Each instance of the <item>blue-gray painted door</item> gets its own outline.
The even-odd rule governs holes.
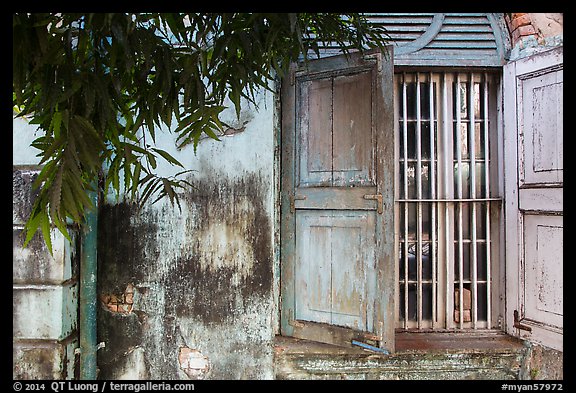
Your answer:
[[[283,333],[303,338],[340,344],[356,337],[369,337],[389,349],[393,349],[395,263],[393,257],[393,150],[392,61],[379,52],[366,56],[355,54],[349,58],[338,56],[311,61],[307,68],[294,69],[290,85],[283,88],[282,227],[282,321]],[[346,332],[365,332],[364,336],[351,335]]]

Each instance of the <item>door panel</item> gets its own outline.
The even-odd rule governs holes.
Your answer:
[[[295,319],[327,323],[362,330],[372,330],[372,319],[367,317],[374,311],[368,306],[368,301],[373,295],[366,284],[367,278],[374,278],[374,211],[359,212],[355,211],[303,210],[297,213],[296,222],[296,250],[296,293],[304,295],[298,297],[296,302]]]
[[[378,337],[379,344],[393,351],[395,263],[393,257],[393,148],[385,148],[393,142],[392,55],[385,60],[383,54],[375,52],[366,56],[356,53],[349,57],[337,56],[312,61],[305,67],[293,66],[291,81],[283,83],[281,237],[282,311],[281,326],[283,334],[349,346],[351,337]]]
[[[299,158],[299,186],[304,187],[331,185],[333,180],[332,172],[332,82],[329,78],[305,82],[301,84],[299,95],[301,104],[299,129],[300,133],[299,144],[300,151]]]
[[[512,62],[504,67],[505,136],[504,140],[506,205],[506,299],[507,331],[524,339],[540,343],[558,350],[563,350],[563,120],[563,50],[561,47]]]
[[[357,74],[323,78],[302,82],[298,94],[300,100],[298,125],[299,157],[299,187],[336,186],[374,185],[373,174],[372,134],[366,130],[372,130],[372,105],[371,87],[373,74],[369,70]]]
[[[524,288],[525,310],[524,317],[528,320],[535,322],[544,321],[552,328],[561,328],[563,312],[563,281],[562,277],[563,261],[563,221],[561,216],[551,216],[525,215],[524,220],[525,245],[524,250],[524,256],[526,263]]]
[[[333,128],[333,140],[337,143],[333,143],[333,186],[372,185],[372,135],[364,130],[371,130],[372,109],[371,104],[372,100],[371,93],[371,72],[364,72],[353,75],[334,77],[334,88],[333,111],[334,115]]]
[[[521,158],[520,185],[557,184],[563,182],[563,69],[555,69],[540,75],[533,75],[518,80],[519,93],[521,98],[520,117],[522,119],[520,132],[521,138]]]

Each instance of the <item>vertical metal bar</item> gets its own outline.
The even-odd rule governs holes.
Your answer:
[[[430,72],[429,83],[429,94],[430,132],[430,165],[429,170],[430,176],[431,198],[436,200],[436,179],[435,162],[436,158],[435,151],[435,139],[436,131],[435,124],[433,74]],[[434,201],[431,205],[431,243],[429,249],[429,258],[431,262],[432,278],[432,328],[434,328],[437,317],[436,313],[437,305],[437,298],[436,287],[437,283],[436,272],[436,213],[437,203]]]
[[[448,117],[448,88],[447,75],[445,72],[443,75],[442,102],[442,115],[443,119],[442,138],[442,143],[444,151],[443,169],[444,187],[444,197],[449,198],[449,182],[453,182],[453,172],[448,169],[453,166],[451,162],[448,146],[448,134],[453,119]],[[452,279],[450,276],[450,263],[449,259],[450,251],[453,247],[450,240],[450,231],[449,208],[448,203],[444,203],[444,211],[445,223],[444,230],[445,250],[446,254],[445,259],[445,307],[445,327],[449,328],[450,314],[451,311],[449,306],[450,292],[450,288],[452,284]]]
[[[96,380],[97,376],[97,329],[97,243],[98,213],[98,195],[97,191],[88,191],[88,196],[93,204],[93,208],[86,212],[82,235],[81,246],[79,312],[80,376],[80,380]],[[94,189],[97,190],[97,183],[93,182]]]
[[[423,294],[422,291],[422,212],[422,178],[421,138],[421,106],[420,77],[419,73],[416,73],[416,157],[417,161],[416,166],[416,175],[415,175],[417,187],[417,253],[417,305],[418,329],[421,329],[422,321]]]
[[[457,192],[458,199],[462,199],[462,163],[461,140],[461,118],[460,75],[458,72],[456,78],[456,82],[457,86],[456,91],[456,139],[457,161]],[[459,326],[462,330],[464,317],[463,308],[463,238],[462,240],[463,230],[462,226],[463,222],[462,211],[462,201],[457,201],[458,217],[458,244],[459,288]]]
[[[407,98],[406,73],[403,73],[402,92],[403,134],[403,148],[404,166],[403,170],[404,184],[404,199],[408,199],[408,177],[407,173],[408,161],[408,151],[407,147],[408,143],[407,133],[408,135],[407,120]],[[404,328],[408,328],[408,267],[409,269],[408,260],[408,202],[403,202],[404,224],[404,250],[403,254],[404,258],[404,318]]]
[[[476,153],[475,140],[475,91],[474,74],[470,73],[469,100],[469,115],[470,125],[469,129],[470,161],[470,199],[476,199],[476,164],[475,157]],[[471,208],[472,217],[471,222],[471,249],[470,253],[471,257],[471,275],[472,303],[471,307],[472,317],[472,325],[473,329],[477,329],[477,308],[478,304],[477,293],[477,255],[476,222],[476,210],[477,204],[472,201]]]
[[[484,140],[484,171],[485,197],[490,198],[489,153],[489,122],[488,118],[489,114],[488,105],[488,74],[484,73],[484,92],[483,96],[484,112],[483,124]],[[487,328],[491,329],[491,262],[490,213],[490,202],[486,202],[485,228],[486,232],[485,236],[486,242],[486,273],[487,309]]]

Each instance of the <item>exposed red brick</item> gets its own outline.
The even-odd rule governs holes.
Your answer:
[[[512,20],[512,29],[514,30],[519,27],[532,24],[531,23],[531,20],[529,15],[528,14],[524,14],[524,15],[518,17]]]
[[[535,35],[536,33],[536,31],[532,25],[528,25],[524,26],[521,26],[517,29],[520,35],[520,36],[524,36]]]
[[[124,293],[120,294],[104,294],[100,295],[100,299],[102,303],[109,311],[113,312],[117,312],[123,314],[130,314],[132,311],[134,300],[134,292],[135,288],[132,284],[128,284]]]
[[[531,24],[531,19],[529,13],[509,13],[511,14],[506,14],[505,18],[507,25],[513,44],[517,43],[521,37],[537,34],[534,28]]]
[[[209,359],[200,352],[200,351],[186,347],[181,347],[178,356],[178,360],[180,367],[184,372],[190,379],[203,379],[206,374],[210,368],[210,363]]]

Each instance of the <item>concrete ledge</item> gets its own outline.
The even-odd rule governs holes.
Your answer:
[[[13,344],[13,379],[29,380],[33,379],[37,380],[74,379],[74,366],[75,360],[74,349],[78,347],[78,341],[75,334],[62,341],[42,340],[15,340]]]
[[[55,228],[51,228],[51,238],[53,251],[53,255],[50,254],[40,233],[36,233],[26,248],[22,248],[24,237],[23,228],[13,228],[13,283],[18,284],[60,284],[70,279],[77,274],[74,258],[74,254],[76,234],[74,230],[69,229],[69,233],[72,239],[72,244]]]
[[[275,353],[276,379],[365,379],[388,380],[437,380],[488,379],[507,380],[518,379],[525,351],[525,347],[518,341],[501,334],[493,337],[482,336],[467,338],[463,336],[446,338],[445,342],[453,341],[448,345],[442,345],[440,337],[434,349],[431,336],[427,347],[413,345],[409,348],[405,343],[406,337],[397,338],[400,349],[392,355],[384,355],[362,349],[341,347],[284,337],[276,337]],[[419,336],[418,340],[422,341],[425,336]]]
[[[13,339],[44,339],[61,340],[70,335],[77,328],[78,290],[78,283],[70,282],[63,286],[57,285],[13,285]]]

